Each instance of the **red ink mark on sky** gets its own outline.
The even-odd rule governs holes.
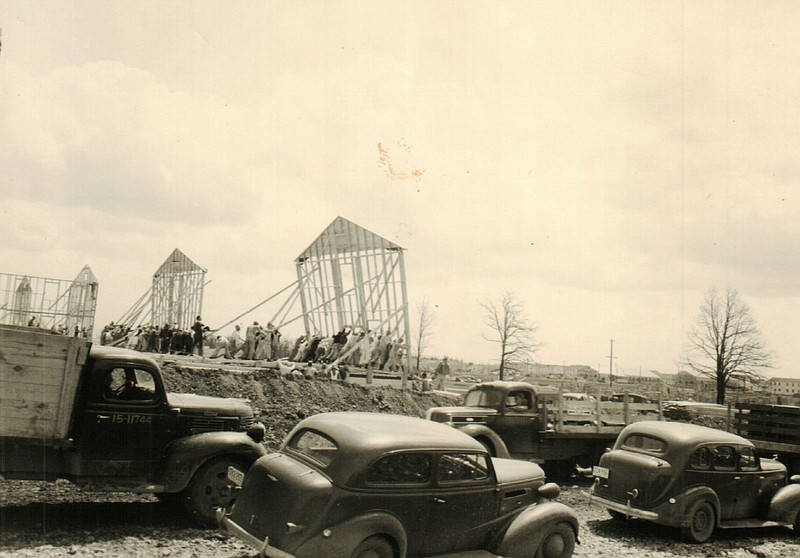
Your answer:
[[[393,180],[401,180],[412,179],[419,182],[424,174],[424,169],[415,168],[407,158],[396,164],[392,158],[388,147],[384,146],[382,142],[377,143],[378,155],[377,163],[379,167],[383,169],[386,176]],[[411,154],[411,145],[401,138],[397,143],[400,149],[408,154]]]

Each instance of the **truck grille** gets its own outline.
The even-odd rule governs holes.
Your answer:
[[[225,431],[225,422],[223,418],[207,417],[193,419],[191,430],[193,434],[212,431]]]

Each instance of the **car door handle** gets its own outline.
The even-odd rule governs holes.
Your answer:
[[[734,480],[737,481],[741,480],[741,476],[736,476],[735,475]]]
[[[446,500],[444,499],[439,498],[435,498],[433,499],[434,503],[440,503],[438,504],[446,503]]]
[[[103,421],[110,420],[111,417],[107,415],[97,415],[97,420],[99,421]]]

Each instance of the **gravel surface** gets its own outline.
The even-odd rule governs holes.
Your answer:
[[[179,513],[152,497],[117,493],[113,494],[84,493],[65,482],[52,483],[1,481],[0,486],[0,520],[2,527],[0,557],[103,557],[242,558],[254,556],[254,552],[237,540],[215,531],[196,529],[182,519]],[[577,558],[618,558],[623,557],[673,558],[677,557],[788,558],[800,556],[800,543],[789,529],[731,530],[718,531],[709,543],[697,545],[681,543],[678,531],[639,521],[617,522],[610,519],[604,509],[588,505],[588,484],[563,487],[560,500],[576,509],[581,524],[580,543],[573,554]]]

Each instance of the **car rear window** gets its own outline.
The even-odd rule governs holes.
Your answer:
[[[622,445],[623,449],[631,449],[644,452],[661,454],[665,452],[667,448],[667,443],[663,440],[653,436],[640,434],[632,434],[625,439]]]
[[[330,464],[333,460],[338,449],[336,443],[326,436],[318,432],[311,430],[304,430],[297,433],[292,439],[288,445],[292,450],[301,454],[309,457],[324,467]]]

